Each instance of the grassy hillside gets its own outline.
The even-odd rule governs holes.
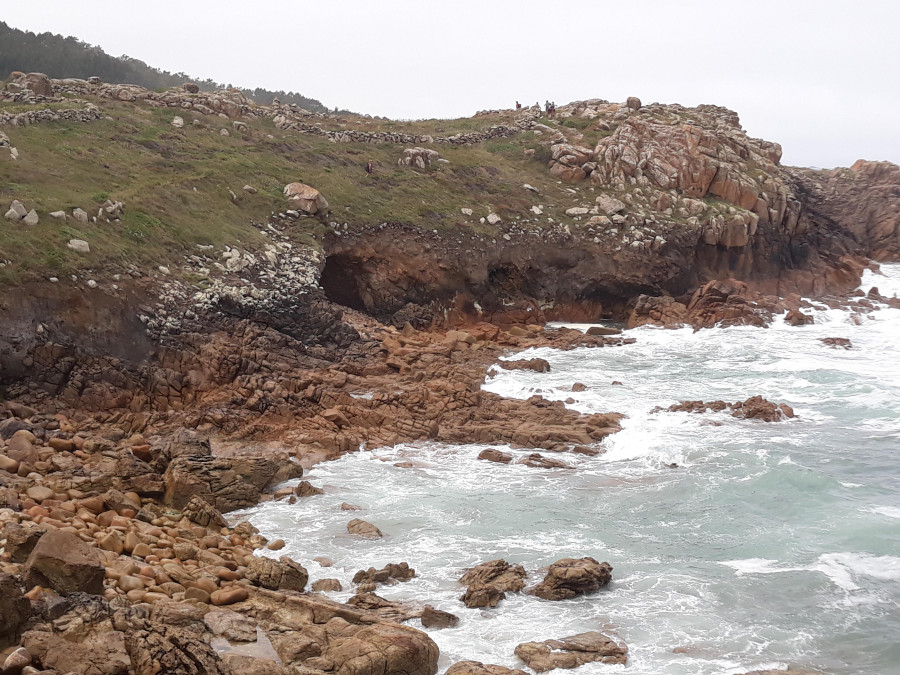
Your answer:
[[[271,213],[291,208],[281,193],[286,182],[301,181],[318,188],[331,203],[330,219],[356,228],[387,221],[409,223],[426,229],[473,228],[490,232],[491,228],[478,220],[493,211],[509,222],[527,218],[546,222],[546,215],[565,222],[564,210],[573,204],[572,188],[553,181],[546,168],[547,150],[531,132],[468,147],[433,146],[449,161],[425,170],[396,166],[405,146],[331,142],[324,137],[277,129],[269,119],[247,120],[248,130],[239,134],[227,119],[186,113],[184,129],[171,126],[175,111],[95,98],[106,118],[91,123],[57,122],[4,128],[21,157],[14,161],[0,148],[0,208],[4,212],[14,198],[37,210],[42,222],[30,228],[19,223],[0,222],[0,257],[13,262],[0,270],[2,281],[10,283],[37,276],[73,274],[84,268],[110,272],[135,264],[139,266],[175,265],[199,245],[255,247],[263,238],[252,222],[264,222]],[[447,135],[514,121],[511,115],[404,124],[352,116],[325,120],[323,126]],[[124,202],[126,212],[121,224],[60,222],[49,217],[49,212],[81,207],[93,215],[107,198]],[[322,232],[327,224],[315,218],[301,219],[293,231],[298,238]],[[88,240],[92,253],[80,254],[65,247],[71,237]],[[546,206],[544,216],[536,217],[529,209],[537,203]],[[367,177],[364,167],[371,158],[376,164],[375,176]],[[521,187],[527,182],[542,191],[540,196]],[[24,107],[0,104],[0,110],[16,111]],[[258,189],[256,195],[243,192],[245,183]],[[462,207],[475,209],[472,218],[461,214]],[[536,149],[534,156],[525,156],[525,148]],[[55,103],[56,108],[75,104]]]

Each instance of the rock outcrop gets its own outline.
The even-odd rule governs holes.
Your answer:
[[[663,410],[670,412],[684,412],[697,413],[731,411],[732,416],[737,418],[758,420],[766,422],[776,422],[797,417],[792,408],[785,403],[777,404],[767,400],[760,396],[753,396],[742,402],[728,403],[724,401],[713,401],[709,402],[697,401],[683,401],[666,408],[654,408],[651,413]]]
[[[526,573],[522,565],[512,565],[501,559],[482,563],[466,571],[460,579],[460,583],[468,587],[460,599],[465,603],[466,607],[496,607],[502,599],[506,598],[506,592],[516,592],[521,591],[525,584]]]
[[[859,160],[852,167],[821,171],[798,169],[793,172],[804,189],[807,206],[818,215],[840,224],[842,228],[849,230],[871,258],[881,261],[894,261],[900,257],[900,167],[890,162],[878,162]]]
[[[621,642],[596,631],[591,631],[565,638],[546,640],[542,642],[531,642],[518,645],[514,653],[531,668],[539,673],[558,668],[569,669],[588,663],[596,662],[610,664],[626,664],[628,648]]]
[[[535,595],[546,600],[563,600],[595,592],[601,588],[608,585],[611,580],[612,567],[606,562],[601,563],[590,557],[578,559],[569,558],[562,559],[550,565],[544,580],[530,591]]]

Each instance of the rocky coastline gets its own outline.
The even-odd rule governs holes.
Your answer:
[[[745,136],[734,114],[719,108],[583,102],[559,108],[565,118],[585,120],[609,133],[593,148],[578,146],[577,132],[538,125],[535,112],[478,134],[441,137],[419,134],[366,137],[314,126],[321,117],[279,105],[258,106],[229,92],[199,95],[188,87],[160,94],[133,87],[27,76],[5,94],[12,102],[36,104],[62,96],[92,95],[126,104],[168,107],[245,124],[266,118],[280,129],[345,142],[462,145],[537,131],[548,136],[548,172],[572,187],[571,223],[496,217],[496,231],[432,230],[406,223],[370,223],[349,231],[326,212],[305,214],[291,203],[254,226],[266,243],[185,254],[181,270],[128,268],[67,281],[30,280],[2,293],[0,456],[0,674],[135,673],[435,674],[439,649],[426,633],[401,624],[414,616],[437,628],[459,619],[434,609],[398,606],[374,594],[378,584],[416,574],[401,562],[377,571],[361,559],[355,597],[348,605],[328,600],[329,579],[311,580],[307,561],[256,555],[284,545],[262,537],[248,522],[230,526],[223,514],[273,499],[298,500],[314,494],[317,486],[279,487],[313,465],[357,450],[421,441],[492,444],[539,450],[526,459],[536,469],[565,466],[565,453],[601,453],[603,439],[619,430],[619,413],[584,415],[548,399],[511,400],[480,390],[495,366],[544,371],[548,363],[513,355],[531,347],[615,349],[634,340],[626,330],[646,324],[703,328],[787,321],[802,331],[810,303],[852,307],[861,321],[881,295],[852,293],[870,259],[893,260],[898,250],[897,166],[862,162],[844,171],[818,172],[781,167],[779,146]],[[535,672],[593,662],[626,663],[628,648],[612,635],[586,633],[524,643],[515,652]],[[611,564],[586,558],[559,560],[533,594],[562,602],[610,583]],[[461,580],[465,607],[491,607],[523,587],[521,568],[498,559],[472,569]],[[0,124],[94,123],[101,115],[89,101],[79,110],[4,115]],[[727,406],[736,415],[775,422],[793,411],[757,398]],[[556,321],[616,322],[625,328],[582,331],[545,326]],[[519,671],[467,661],[451,666],[447,673],[514,673]],[[291,233],[313,216],[325,223],[309,243],[297,244]],[[348,531],[360,537],[378,536],[377,527],[348,515]],[[725,402],[686,402],[672,411],[724,410]],[[485,460],[511,461],[497,450]]]

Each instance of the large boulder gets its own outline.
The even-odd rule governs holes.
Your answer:
[[[598,662],[608,664],[626,664],[628,648],[625,644],[596,631],[590,631],[566,638],[524,643],[516,647],[515,654],[531,668],[539,673],[558,668],[571,669],[587,663]]]
[[[53,589],[62,595],[81,592],[97,595],[103,593],[104,587],[105,572],[100,553],[95,549],[90,547],[75,535],[58,530],[49,530],[38,541],[25,564],[25,577],[29,586],[39,585]]]
[[[320,657],[309,659],[303,663],[305,667],[343,675],[387,675],[391,673],[401,673],[405,675],[435,675],[438,668],[438,647],[428,635],[412,628],[391,623],[380,623],[363,628],[352,635],[331,641]]]
[[[329,209],[329,204],[319,191],[303,183],[295,182],[285,186],[284,191],[284,195],[292,204],[293,208],[308,215],[323,215],[327,213]]]
[[[467,570],[460,579],[460,584],[467,585],[478,583],[489,584],[503,591],[518,592],[524,587],[526,572],[522,566],[508,563],[504,560],[500,559],[479,564]]]
[[[500,600],[505,599],[505,592],[518,592],[524,588],[526,573],[522,565],[512,565],[501,559],[480,564],[466,571],[460,579],[460,583],[467,586],[467,590],[460,599],[470,608],[477,607],[496,607]]]
[[[278,560],[262,557],[253,557],[247,566],[246,578],[253,583],[264,588],[272,590],[289,590],[303,592],[308,580],[308,573],[306,569],[288,557],[284,555]]]
[[[52,84],[50,78],[46,75],[42,73],[32,72],[33,73],[21,74],[17,77],[9,80],[25,89],[31,90],[35,94],[39,96],[52,97],[53,93]]]
[[[548,600],[556,600],[567,599],[597,591],[601,587],[608,585],[611,579],[612,567],[606,562],[601,563],[590,557],[580,559],[566,558],[553,563],[548,569],[545,579],[531,592],[538,597]]]
[[[254,505],[259,501],[260,492],[274,483],[296,477],[303,472],[299,465],[289,462],[280,464],[274,460],[262,457],[240,457],[232,459],[215,457],[208,453],[208,446],[196,444],[169,450],[176,455],[167,464],[163,478],[165,483],[165,502],[176,508],[186,508],[195,495],[200,497],[217,511],[225,512]],[[204,518],[209,514],[211,523],[216,521],[213,513],[200,514],[196,509],[189,508],[191,515]],[[168,461],[164,458],[156,463],[161,465]]]

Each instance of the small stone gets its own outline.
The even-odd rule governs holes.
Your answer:
[[[272,541],[268,544],[267,548],[270,550],[279,550],[285,547],[286,544],[284,540],[280,539]]]
[[[0,455],[0,470],[6,471],[12,474],[14,474],[18,471],[19,465],[18,461],[1,454]]]
[[[52,499],[55,494],[53,490],[45,486],[31,486],[26,491],[26,495],[36,502],[41,502],[47,499]]]
[[[48,445],[58,452],[72,452],[75,448],[74,443],[70,440],[55,437],[48,440]]]
[[[192,600],[206,604],[210,603],[211,597],[210,593],[203,589],[196,587],[186,589],[184,596],[186,600]]]
[[[124,549],[124,544],[119,534],[115,531],[111,531],[99,541],[98,545],[101,549],[113,552],[120,555]]]
[[[144,558],[152,554],[152,550],[148,544],[142,543],[138,543],[132,551],[132,556]]]
[[[123,544],[124,546],[124,550],[129,553],[133,553],[135,549],[139,546],[140,542],[137,536],[134,532],[128,532],[125,537]]]
[[[490,213],[487,217],[487,222],[491,225],[496,225],[502,222],[502,218],[495,213]]]
[[[49,214],[50,217],[59,220],[66,221],[66,211],[54,211]]]
[[[473,213],[473,209],[469,208],[462,208],[461,211],[462,214],[468,216],[472,216],[474,212]]]
[[[257,194],[258,190],[254,187],[248,184],[243,186],[242,190],[247,193],[250,194]]]
[[[144,582],[135,576],[125,575],[119,579],[117,584],[120,589],[126,593],[133,590],[144,590]]]
[[[172,121],[171,125],[176,128],[183,128],[184,126],[184,120],[183,118],[179,116],[175,116]]]
[[[223,136],[230,136],[230,134],[228,130],[224,128],[223,127],[220,131],[220,135]]]
[[[23,224],[30,226],[38,225],[39,219],[38,215],[33,208],[22,220]]]
[[[95,280],[91,279],[87,281],[87,286],[92,289],[97,288],[98,284]]]
[[[79,223],[83,224],[87,224],[89,221],[88,215],[85,211],[80,208],[75,208],[72,213],[74,220]]]

